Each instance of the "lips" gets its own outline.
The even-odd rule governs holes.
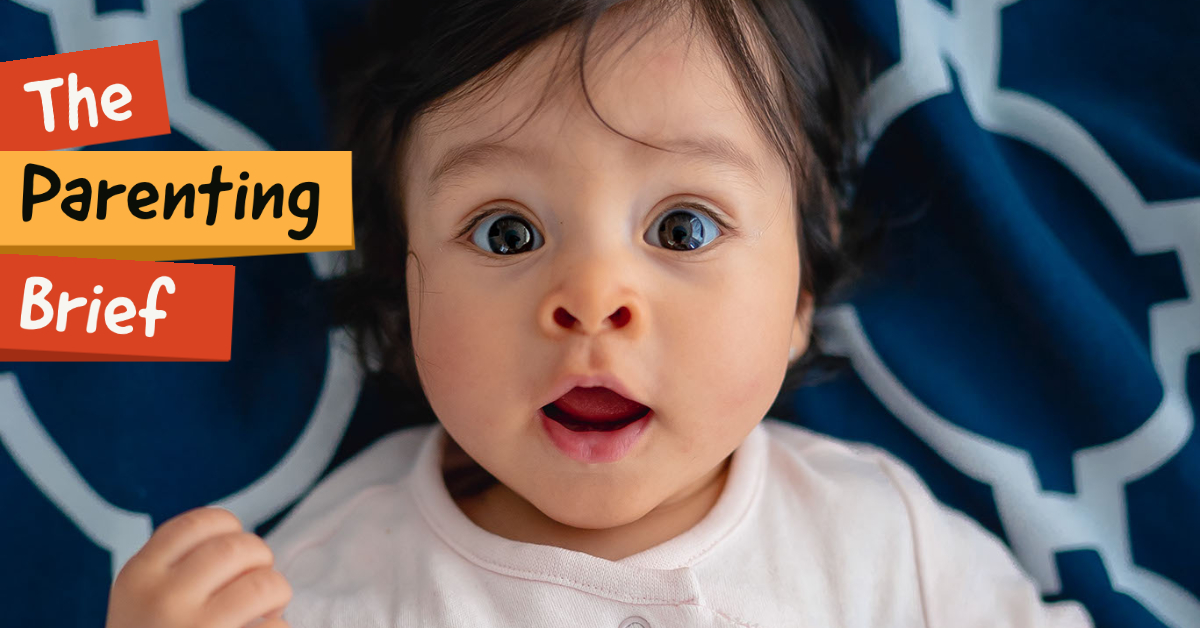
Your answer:
[[[553,402],[544,406],[542,410],[546,417],[574,432],[583,432],[594,431],[603,432],[619,430],[628,425],[645,417],[650,411],[649,407],[629,399],[606,387],[580,387],[576,386]]]

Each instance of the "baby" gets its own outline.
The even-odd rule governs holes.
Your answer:
[[[359,263],[340,299],[355,315],[370,353],[424,401],[437,421],[386,435],[320,483],[263,542],[222,509],[196,509],[165,523],[120,572],[112,589],[107,628],[595,626],[599,627],[1087,627],[1090,617],[1073,601],[1047,605],[1001,543],[968,518],[939,504],[911,470],[882,451],[838,441],[765,417],[781,389],[817,357],[811,317],[846,269],[850,213],[845,197],[856,85],[826,20],[803,0],[461,0],[421,3],[385,0],[371,20],[376,34],[359,42],[368,56],[345,93],[346,145],[354,152]]]

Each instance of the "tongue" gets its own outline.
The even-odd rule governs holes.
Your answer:
[[[644,410],[645,406],[625,398],[609,389],[601,387],[593,388],[586,388],[576,387],[554,402],[555,406],[576,418],[588,420],[615,420],[632,416]]]

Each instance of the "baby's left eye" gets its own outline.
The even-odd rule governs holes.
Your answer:
[[[540,233],[527,220],[514,214],[496,213],[481,220],[475,230],[472,239],[475,245],[482,249],[498,255],[513,255],[534,250],[542,245],[543,239]]]
[[[686,251],[698,249],[711,243],[720,233],[720,229],[713,219],[702,212],[684,209],[677,209],[661,215],[646,233],[645,240],[650,244],[677,251]]]

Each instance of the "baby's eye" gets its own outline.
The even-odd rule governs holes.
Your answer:
[[[531,251],[540,247],[543,241],[541,234],[526,220],[513,214],[497,214],[483,219],[476,228],[472,236],[474,244],[484,250],[499,255],[509,255]]]
[[[678,251],[689,251],[708,245],[720,234],[720,229],[713,219],[702,212],[682,209],[664,213],[646,233],[646,241],[651,244]]]

